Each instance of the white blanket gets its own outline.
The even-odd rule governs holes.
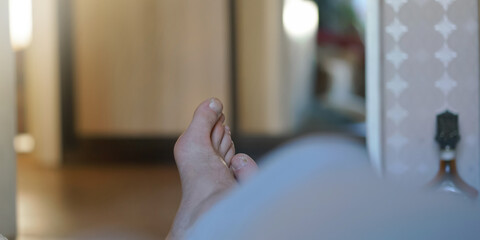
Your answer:
[[[375,176],[369,165],[365,146],[345,138],[329,136],[327,137],[309,137],[287,145],[269,155],[262,163],[260,173],[248,182],[233,191],[222,201],[201,217],[189,232],[187,239],[247,239],[251,240],[278,239],[435,239],[480,239],[480,210],[477,203],[466,199],[397,186]]]

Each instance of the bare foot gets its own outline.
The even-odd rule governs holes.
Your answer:
[[[229,127],[224,125],[225,118],[223,114],[223,105],[218,99],[212,98],[201,103],[196,110],[194,114],[193,119],[188,128],[178,139],[174,149],[175,160],[180,174],[182,185],[182,200],[173,225],[171,230],[167,239],[182,239],[186,231],[191,227],[201,214],[207,210],[214,204],[229,190],[237,184],[237,180],[242,181],[246,179],[256,171],[257,167],[255,163],[248,155],[242,154],[235,155],[235,148],[231,136]]]

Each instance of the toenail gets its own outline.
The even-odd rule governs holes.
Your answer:
[[[209,107],[213,110],[218,113],[221,113],[222,109],[220,102],[214,98],[213,97],[210,101]]]
[[[232,161],[232,165],[231,166],[233,171],[237,171],[241,169],[247,165],[248,161],[246,158],[242,157],[241,158],[239,161]]]

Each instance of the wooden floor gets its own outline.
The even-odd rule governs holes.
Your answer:
[[[162,239],[166,236],[178,206],[181,195],[181,187],[177,171],[174,166],[129,166],[105,167],[81,166],[56,169],[50,169],[40,166],[28,157],[20,156],[18,160],[18,222],[19,240],[48,239]]]

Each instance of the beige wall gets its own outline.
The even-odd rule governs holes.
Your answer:
[[[299,128],[305,110],[313,96],[312,83],[315,64],[316,46],[314,33],[301,37],[291,37],[286,34],[283,27],[282,16],[284,1],[274,0],[243,0],[238,2],[238,71],[240,128],[244,133],[257,134],[266,134],[279,135],[292,133]]]
[[[0,0],[0,233],[11,238],[16,234],[16,206],[15,202],[16,196],[16,159],[13,147],[13,140],[15,132],[15,118],[16,114],[15,105],[15,89],[14,66],[14,56],[10,47],[8,21],[8,0]]]
[[[58,166],[61,160],[60,147],[60,111],[59,84],[58,41],[57,0],[33,0],[33,28],[31,45],[24,52],[25,82],[26,87],[27,119],[27,131],[33,136],[36,141],[36,146],[34,152],[35,158],[47,166]]]
[[[228,117],[229,101],[229,52],[227,1],[217,0],[190,1],[186,0],[144,0],[140,1],[122,0],[78,0],[74,2],[75,29],[74,38],[77,129],[82,136],[107,135],[177,135],[188,125],[194,109],[199,102],[211,96],[217,96],[225,103]]]
[[[147,0],[137,1],[121,0],[78,0],[74,2],[76,97],[77,129],[81,135],[122,135],[139,136],[164,134],[176,135],[186,127],[196,106],[201,100],[216,95],[226,103],[227,119],[230,105],[228,1],[216,0],[189,1]],[[292,132],[298,127],[303,108],[308,104],[310,83],[315,51],[314,36],[303,39],[291,39],[285,36],[282,23],[283,1],[273,0],[237,0],[237,41],[239,128],[243,133],[258,134],[284,134]]]
[[[282,116],[285,99],[282,100],[282,90],[281,58],[282,54],[281,49],[282,38],[281,29],[281,21],[282,1],[272,0],[263,1],[251,0],[244,0],[242,1],[237,1],[238,43],[238,68],[239,125],[240,130],[245,133],[256,134],[277,134],[285,131],[285,116]]]

